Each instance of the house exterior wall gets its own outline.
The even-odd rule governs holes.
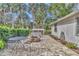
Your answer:
[[[76,25],[75,27],[76,23],[74,18],[73,17],[71,21],[71,19],[69,19],[61,23],[58,23],[57,28],[58,31],[57,32],[58,34],[57,35],[59,39],[61,35],[61,32],[64,32],[66,42],[67,41],[74,42],[75,30]]]
[[[57,23],[57,32],[54,32],[54,25],[52,25],[51,30],[52,28],[52,33],[50,34],[57,36],[59,39],[61,35],[60,36],[61,32],[64,32],[65,36],[65,40],[69,42],[72,42],[78,44],[79,47],[79,36],[76,35],[76,23],[77,25],[76,17],[79,17],[79,14],[77,14],[75,15],[70,17],[65,19],[66,20],[61,21]]]

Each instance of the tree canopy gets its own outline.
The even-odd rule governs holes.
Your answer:
[[[50,24],[50,22],[54,21],[52,20],[57,20],[57,19],[66,15],[70,13],[74,10],[75,6],[77,6],[77,4],[71,3],[73,4],[69,3],[64,4],[66,3],[55,3],[51,4],[39,3],[34,3],[36,4],[32,3],[25,4],[23,3],[18,4],[16,3],[4,3],[6,4],[0,3],[0,23],[6,24],[10,23],[12,26],[13,27],[27,27],[31,26],[30,23],[32,19],[33,22],[32,27],[33,25],[37,28],[44,28],[44,26]]]

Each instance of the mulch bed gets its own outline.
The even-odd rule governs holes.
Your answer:
[[[66,46],[66,45],[68,42],[64,40],[62,40],[52,35],[49,35],[57,41],[61,43]],[[79,48],[68,48],[74,51],[79,54]]]

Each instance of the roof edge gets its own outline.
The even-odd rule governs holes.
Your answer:
[[[52,25],[61,21],[67,18],[79,13],[79,11],[75,11],[73,12],[72,12],[69,14],[61,18],[60,18],[57,20],[51,23],[50,25]]]

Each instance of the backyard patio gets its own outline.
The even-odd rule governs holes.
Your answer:
[[[29,4],[21,3],[17,4],[17,3],[10,4],[8,3],[4,3],[6,4],[1,3],[0,6],[1,7],[0,12],[0,56],[74,56],[72,55],[78,56],[79,54],[78,54],[71,49],[72,48],[77,48],[77,46],[73,44],[66,44],[70,47],[68,47],[55,39],[55,37],[54,39],[51,35],[52,32],[52,35],[55,34],[52,29],[53,29],[52,24],[50,23],[52,23],[58,19],[65,16],[73,11],[75,6],[77,6],[77,4],[49,4],[51,3],[47,4],[43,3],[44,4],[37,3],[39,4],[27,3]],[[71,27],[72,27],[71,25],[68,29],[70,30],[69,32],[66,33],[69,33],[72,29],[71,30],[69,29]],[[55,30],[57,34],[57,32],[56,28],[53,30]]]
[[[40,42],[34,42],[27,44],[26,41],[27,39],[22,40],[12,43],[8,43],[6,48],[1,50],[0,51],[0,56],[71,56],[76,55],[77,57],[78,54],[66,47],[60,43],[53,39],[49,36],[47,35],[43,35],[43,36]]]

